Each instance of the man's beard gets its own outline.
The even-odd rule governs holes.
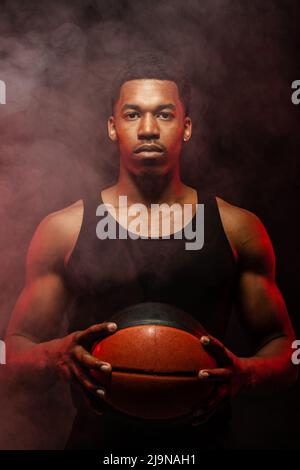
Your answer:
[[[154,203],[160,200],[161,195],[165,189],[172,177],[172,172],[170,172],[160,175],[153,173],[153,171],[146,171],[141,174],[137,175],[130,174],[132,179],[140,190],[140,191],[146,199]]]

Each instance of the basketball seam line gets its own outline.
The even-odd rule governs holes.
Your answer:
[[[166,376],[185,377],[195,377],[199,374],[198,373],[197,371],[168,371],[170,372],[164,371],[166,372],[160,371],[148,370],[129,368],[113,367],[112,372],[128,373],[132,373],[144,375]]]

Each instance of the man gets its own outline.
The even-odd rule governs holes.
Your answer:
[[[294,383],[297,373],[290,359],[293,330],[281,295],[275,282],[275,261],[271,243],[263,225],[255,215],[215,197],[203,198],[200,185],[196,189],[185,185],[180,178],[180,157],[183,143],[188,143],[192,134],[192,121],[188,114],[189,88],[185,75],[170,61],[159,57],[143,56],[141,60],[131,63],[115,85],[112,114],[108,121],[108,133],[111,140],[118,143],[120,158],[119,176],[116,185],[93,192],[88,200],[80,201],[45,218],[37,229],[28,251],[26,283],[15,307],[7,333],[8,361],[25,383],[45,390],[62,376],[77,386],[81,393],[73,396],[79,413],[67,448],[85,448],[118,446],[117,439],[122,439],[128,445],[148,447],[148,439],[156,438],[161,447],[195,444],[207,447],[222,424],[228,399],[240,392],[271,391]],[[107,391],[96,382],[89,370],[96,369],[107,375],[111,374],[111,366],[96,359],[89,352],[90,345],[97,339],[114,333],[118,325],[105,321],[114,313],[127,306],[146,301],[167,303],[181,308],[194,316],[204,325],[210,336],[201,337],[202,346],[217,359],[217,369],[199,371],[199,379],[216,383],[215,392],[205,407],[195,411],[193,422],[165,426],[133,423],[107,411],[103,399]],[[146,207],[145,221],[132,237],[100,240],[96,235],[97,207],[104,203],[110,216],[119,227],[130,234],[129,225],[134,216],[123,218],[127,208],[119,204],[120,196],[127,196],[127,206],[138,203]],[[237,357],[222,344],[231,308],[236,301],[242,321],[253,341],[254,355],[248,358]],[[185,250],[184,242],[174,237],[189,224],[195,224],[198,204],[204,204],[205,240],[203,249],[194,251]],[[179,210],[187,205],[193,209],[186,220],[167,212],[168,230],[162,219],[155,226],[147,216],[153,203],[175,205]],[[61,325],[67,314],[70,334],[59,338]],[[82,404],[82,397],[91,404],[90,410]]]

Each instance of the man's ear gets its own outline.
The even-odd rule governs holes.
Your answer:
[[[187,116],[184,120],[184,127],[183,140],[186,141],[190,140],[190,139],[192,135],[192,122],[191,118]]]
[[[113,141],[119,140],[118,139],[115,125],[115,121],[114,116],[110,116],[108,120],[108,132],[109,138]]]

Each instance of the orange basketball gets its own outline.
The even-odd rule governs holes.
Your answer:
[[[108,320],[118,323],[118,331],[93,345],[92,352],[99,359],[112,364],[112,372],[109,383],[103,382],[103,376],[96,371],[91,372],[107,390],[106,401],[117,410],[136,417],[147,419],[169,419],[189,415],[195,407],[201,407],[201,403],[205,403],[212,391],[213,384],[201,381],[197,377],[199,370],[203,368],[214,368],[216,364],[215,360],[204,350],[199,340],[206,332],[202,326],[190,315],[170,305],[157,303],[145,303],[129,307]]]

